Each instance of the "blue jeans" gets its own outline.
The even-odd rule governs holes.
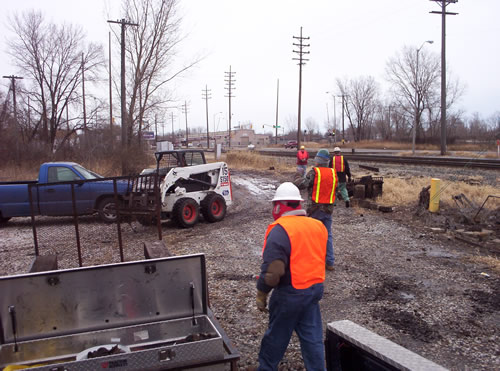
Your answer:
[[[337,190],[337,192],[341,195],[343,200],[345,201],[349,201],[349,197],[348,192],[346,187],[346,183],[345,182],[343,183],[338,183]]]
[[[319,302],[323,295],[323,284],[321,283],[302,290],[295,289],[291,286],[275,288],[269,302],[269,325],[262,340],[259,355],[259,370],[276,370],[286,350],[294,329],[299,338],[305,367],[308,371],[315,370],[325,370],[322,322]]]
[[[309,216],[322,222],[326,228],[328,232],[327,248],[326,257],[326,265],[333,266],[335,258],[334,259],[334,254],[332,234],[332,215],[321,210],[316,210]]]

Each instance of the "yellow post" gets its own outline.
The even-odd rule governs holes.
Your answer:
[[[430,196],[429,207],[429,211],[431,212],[435,212],[439,211],[440,189],[441,184],[441,180],[437,178],[432,178],[431,181]]]

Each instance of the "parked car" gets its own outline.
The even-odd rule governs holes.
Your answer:
[[[38,180],[31,181],[0,182],[0,223],[4,223],[13,217],[22,217],[31,216],[29,184],[38,185],[38,187],[32,188],[31,196],[35,215],[57,216],[66,216],[73,215],[72,191],[70,186],[61,182],[80,181],[74,188],[76,212],[78,215],[91,214],[97,211],[101,219],[106,222],[112,222],[116,219],[113,181],[105,180],[101,182],[87,182],[85,180],[98,179],[103,177],[78,164],[71,162],[50,162],[40,165]],[[120,195],[127,193],[128,188],[127,183],[119,182],[116,189]]]
[[[297,148],[297,141],[293,140],[290,140],[285,144],[285,148]]]

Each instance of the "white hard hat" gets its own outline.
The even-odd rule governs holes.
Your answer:
[[[271,201],[304,201],[301,196],[299,190],[293,183],[289,182],[284,182],[277,188],[274,197]]]
[[[335,147],[333,151],[336,152],[341,152],[341,149],[339,147]]]

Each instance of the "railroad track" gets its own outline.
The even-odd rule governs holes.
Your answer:
[[[472,158],[445,157],[429,156],[413,156],[409,157],[393,155],[383,155],[371,153],[342,153],[347,160],[354,162],[368,162],[385,163],[410,164],[432,166],[454,167],[469,168],[480,168],[485,169],[500,170],[500,160],[496,159]],[[285,157],[296,157],[296,151],[272,150],[261,150],[257,152],[263,155]],[[314,151],[309,151],[310,155],[312,158],[315,154]]]

